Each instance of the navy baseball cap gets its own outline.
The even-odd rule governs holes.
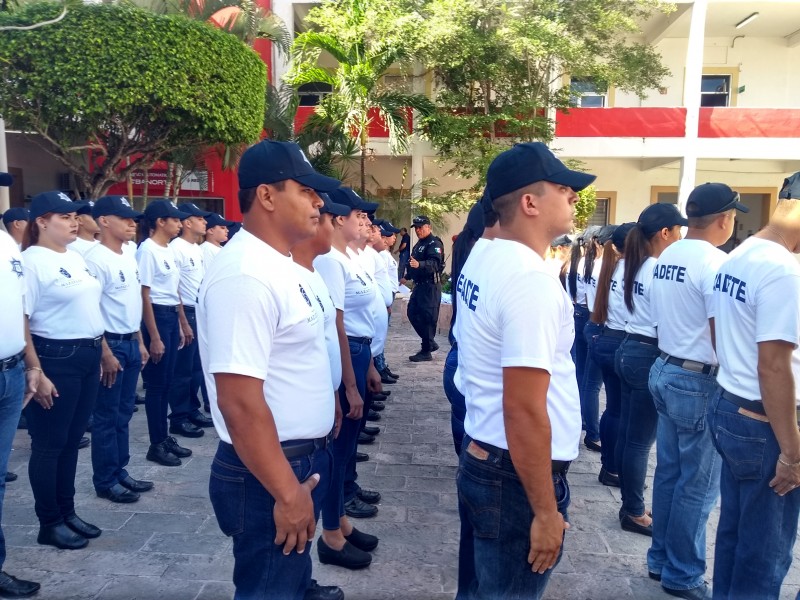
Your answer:
[[[464,229],[464,231],[469,232],[470,236],[476,239],[482,237],[485,227],[485,220],[484,218],[485,206],[482,198],[472,207],[468,213]]]
[[[599,226],[596,225],[592,226],[588,226],[585,230],[578,238],[579,243],[585,244],[589,242],[595,238],[599,238],[601,232],[603,228]]]
[[[94,204],[92,208],[92,217],[96,219],[102,216],[116,216],[124,218],[140,219],[144,213],[134,210],[125,196],[114,196],[104,196],[98,199]]]
[[[649,206],[642,211],[637,221],[638,225],[642,230],[645,235],[649,237],[664,228],[671,228],[677,225],[684,226],[688,226],[688,220],[682,216],[675,205],[664,203],[657,203]]]
[[[687,217],[700,217],[725,212],[731,209],[735,209],[745,213],[749,212],[749,208],[740,202],[740,195],[724,183],[706,183],[696,187],[688,196],[686,207]]]
[[[216,213],[211,213],[205,218],[207,225],[207,230],[213,227],[220,226],[231,227],[234,222],[225,220],[222,216]]]
[[[185,213],[189,216],[193,216],[206,218],[212,214],[210,211],[206,211],[202,210],[193,203],[189,202],[185,202],[177,205],[178,210]]]
[[[604,246],[606,242],[612,241],[612,237],[619,225],[610,224],[598,229],[600,230],[594,234],[600,244]],[[587,233],[589,231],[587,228]]]
[[[394,226],[391,222],[384,220],[380,225],[382,235],[387,237],[398,234],[400,231],[400,229]]]
[[[778,199],[800,199],[800,172],[797,172],[785,179],[782,187],[779,193]]]
[[[177,218],[183,220],[192,215],[181,211],[173,203],[165,199],[162,200],[155,200],[149,203],[145,209],[144,214],[148,219],[153,220],[160,218]]]
[[[262,184],[268,184],[291,179],[318,191],[327,192],[338,188],[342,184],[339,180],[317,173],[301,149],[296,143],[264,140],[246,149],[239,162],[238,173],[239,188],[243,189],[252,188]]]
[[[572,240],[566,235],[562,235],[554,239],[551,243],[551,247],[555,248],[556,247],[564,246],[568,246],[572,244]]]
[[[4,172],[0,172],[0,187],[10,187],[13,183],[13,177],[10,173]]]
[[[80,214],[88,214],[92,211],[88,203],[76,202],[70,199],[68,195],[63,192],[57,191],[50,191],[38,194],[32,198],[30,208],[30,219],[33,220],[43,215],[50,213],[68,214],[74,212]]]
[[[423,215],[419,215],[414,218],[412,222],[411,227],[416,228],[428,224],[430,226],[431,222],[428,216]]]
[[[27,209],[20,207],[13,207],[4,212],[2,216],[2,220],[5,226],[14,221],[30,221],[30,213]]]
[[[228,228],[228,242],[235,234],[242,229],[242,223],[234,221]]]
[[[611,240],[613,244],[619,252],[623,252],[625,247],[625,241],[628,234],[633,228],[637,226],[637,223],[633,222],[628,222],[615,227],[615,228],[611,236]]]
[[[380,204],[366,201],[358,195],[355,191],[348,187],[339,187],[327,192],[332,202],[347,206],[352,210],[357,210],[369,213],[376,211]]]
[[[319,210],[320,213],[327,213],[336,216],[348,216],[352,209],[346,205],[333,202],[329,195],[323,192],[318,194],[323,201],[323,205]]]
[[[568,186],[577,192],[587,187],[597,178],[593,175],[568,169],[543,142],[531,142],[516,145],[500,154],[493,160],[488,169],[486,190],[491,198],[495,199],[531,184],[542,181]]]

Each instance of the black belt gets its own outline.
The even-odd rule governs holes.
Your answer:
[[[184,313],[188,314],[192,314],[196,312],[195,311],[196,307],[183,304],[184,312]]]
[[[105,332],[104,336],[107,341],[128,341],[132,340],[136,338],[138,332],[123,334],[113,333],[109,332]]]
[[[639,334],[631,333],[627,333],[627,339],[638,342],[658,346],[658,339],[654,337],[651,337]]]
[[[315,439],[303,440],[289,440],[280,443],[285,457],[290,460],[296,458],[313,454],[314,450],[326,448],[330,442],[331,434],[327,436]]]
[[[623,338],[626,334],[624,330],[618,330],[610,328],[606,326],[602,327],[601,335],[602,335],[614,338]]]
[[[32,335],[32,340],[36,343],[43,343],[53,345],[88,347],[98,347],[102,344],[103,337],[102,335],[95,338],[63,339],[54,339],[46,338],[36,335]]]
[[[168,305],[152,304],[153,312],[173,312],[178,313],[178,305]]]
[[[22,351],[17,354],[7,358],[0,360],[0,372],[6,371],[16,367],[24,358],[24,351]]]
[[[372,338],[366,337],[357,337],[348,335],[347,337],[348,341],[353,343],[366,345],[370,346],[372,342]]]
[[[669,364],[674,365],[687,370],[706,375],[715,376],[719,369],[719,365],[712,365],[696,361],[685,359],[681,359],[677,357],[669,355],[662,351],[660,357]]]
[[[472,439],[470,436],[465,436],[466,439],[473,442],[490,454],[507,460],[513,463],[509,451],[492,445],[487,443]],[[556,460],[551,460],[551,469],[553,474],[561,474],[566,475],[566,474],[572,461]]]

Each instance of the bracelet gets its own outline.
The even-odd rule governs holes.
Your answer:
[[[34,371],[38,371],[43,374],[43,370],[39,367],[30,367],[25,369],[25,372]]]
[[[783,457],[782,453],[780,453],[778,459],[779,463],[780,463],[785,466],[792,468],[800,467],[800,461],[794,463],[790,463],[784,460]]]

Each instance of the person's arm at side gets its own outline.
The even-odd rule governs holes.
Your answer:
[[[149,359],[149,353],[146,347],[145,347],[141,330],[138,330],[136,334],[138,341],[141,359],[141,369],[145,369],[144,368],[146,364]]]
[[[349,348],[349,342],[345,331],[343,319],[343,310],[336,309],[336,325],[342,363],[342,380],[346,394],[346,398],[350,406],[350,410],[346,417],[352,419],[360,419],[363,414],[363,409],[364,403],[359,392],[357,385]]]
[[[716,353],[716,341],[715,326],[714,317],[708,319],[710,332],[711,343],[714,350]]]
[[[150,345],[149,350],[150,360],[155,364],[159,363],[165,352],[165,346],[161,339],[157,328],[152,304],[150,298],[150,288],[142,284],[142,295],[143,315],[142,319],[150,337]]]
[[[178,349],[180,349],[191,344],[194,338],[192,330],[187,318],[186,317],[182,299],[178,305],[179,327],[179,345]]]
[[[102,340],[101,363],[101,372],[100,376],[102,385],[109,388],[113,387],[119,372],[123,370],[119,360],[114,356],[104,336]]]
[[[29,323],[29,318],[25,316],[24,326],[26,343],[24,351],[24,357],[26,381],[26,385],[25,394],[23,398],[23,408],[33,398],[45,409],[50,409],[53,405],[53,399],[59,396],[56,388],[43,372],[40,361],[33,344],[30,332]]]

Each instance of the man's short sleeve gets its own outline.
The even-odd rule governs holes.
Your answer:
[[[336,310],[344,310],[346,278],[345,265],[340,261],[327,255],[323,255],[316,258],[313,263],[314,268],[322,278],[328,289],[333,305]]]
[[[156,258],[150,251],[145,248],[141,248],[137,256],[137,261],[140,281],[142,286],[151,287],[153,285],[157,268],[156,265]]]
[[[800,297],[800,274],[786,274],[784,275],[768,275],[758,288],[757,294],[754,300],[755,304],[755,324],[756,342],[762,342],[780,340],[790,342],[797,346],[800,339],[800,306],[797,301]]]

